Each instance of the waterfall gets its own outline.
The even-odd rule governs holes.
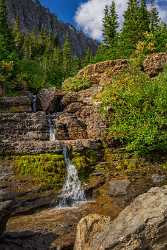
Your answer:
[[[49,116],[48,119],[48,123],[49,133],[49,137],[50,141],[54,142],[56,140],[55,135],[55,131],[52,120],[51,116]]]
[[[36,105],[37,99],[36,95],[33,95],[32,98],[32,111],[35,112],[37,111]]]
[[[76,168],[71,162],[68,155],[68,151],[67,147],[64,147],[63,152],[66,166],[67,170],[67,175],[60,198],[59,207],[73,206],[79,202],[84,201],[86,201],[86,197],[84,191],[81,186],[81,183],[79,179],[77,170]]]

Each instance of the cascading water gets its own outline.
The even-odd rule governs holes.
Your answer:
[[[66,166],[67,170],[67,175],[60,198],[59,207],[64,207],[73,206],[80,202],[85,201],[86,201],[86,197],[84,191],[81,186],[81,183],[79,179],[77,170],[76,168],[71,162],[68,155],[68,151],[67,147],[64,147],[63,152]]]
[[[56,140],[55,135],[55,131],[52,121],[51,116],[49,116],[48,119],[48,123],[49,133],[49,137],[50,141],[54,142]]]
[[[37,97],[38,96],[34,95],[32,97],[32,111],[35,112],[37,111],[36,103],[37,101]]]

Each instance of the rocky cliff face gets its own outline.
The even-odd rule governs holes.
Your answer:
[[[23,32],[27,32],[45,30],[53,33],[57,38],[61,46],[63,44],[66,36],[68,36],[71,42],[73,50],[74,55],[82,55],[87,48],[90,48],[95,53],[97,46],[96,42],[89,38],[84,35],[84,33],[78,31],[72,26],[59,21],[57,17],[53,14],[46,8],[42,6],[39,1],[27,0],[6,0],[8,15],[8,20],[10,25],[14,24],[16,17],[19,17],[20,21],[20,27]]]

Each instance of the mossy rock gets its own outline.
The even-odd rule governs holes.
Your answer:
[[[90,174],[94,171],[95,167],[96,163],[97,165],[98,159],[97,152],[94,150],[86,150],[85,152],[81,153],[73,153],[72,158],[72,162],[76,167],[78,171],[81,181],[86,181]]]
[[[63,184],[65,176],[65,166],[64,157],[63,155],[53,154],[39,154],[37,155],[31,155],[17,156],[15,160],[15,171],[17,175],[25,177],[31,177],[32,179],[33,180],[42,184],[42,186],[47,186],[48,188],[59,189]]]

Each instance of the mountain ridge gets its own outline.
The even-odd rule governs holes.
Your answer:
[[[20,27],[21,31],[25,33],[34,31],[34,30],[38,32],[42,30],[53,33],[57,39],[59,43],[62,47],[67,36],[70,42],[71,42],[73,54],[79,56],[83,55],[89,47],[94,54],[97,48],[97,42],[90,38],[86,36],[83,32],[79,31],[74,27],[70,24],[65,23],[59,20],[57,16],[51,12],[48,8],[42,6],[39,0],[6,0],[8,20],[9,25],[12,26],[15,22],[16,18],[19,17],[20,23]]]

